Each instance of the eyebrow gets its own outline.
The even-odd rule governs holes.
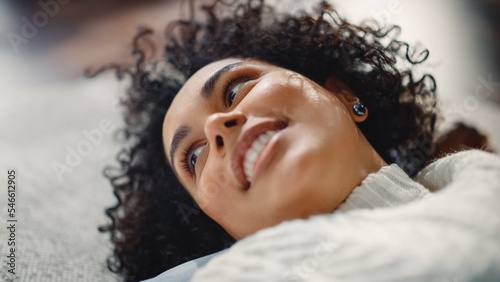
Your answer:
[[[216,72],[206,81],[201,90],[201,96],[206,99],[210,98],[213,92],[215,85],[217,81],[222,75],[235,67],[244,63],[245,62],[238,62],[230,64],[229,64],[220,69]]]
[[[176,131],[172,139],[170,147],[170,157],[172,164],[173,171],[176,172],[175,168],[174,157],[175,153],[177,150],[183,139],[185,139],[188,134],[190,133],[191,129],[189,126],[181,125]]]

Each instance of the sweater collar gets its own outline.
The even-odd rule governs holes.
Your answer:
[[[378,172],[369,174],[365,180],[351,192],[344,202],[337,207],[333,212],[343,212],[356,209],[371,209],[376,208],[398,206],[420,199],[429,194],[429,191],[422,185],[414,181],[396,164],[392,164],[387,166],[382,167]]]

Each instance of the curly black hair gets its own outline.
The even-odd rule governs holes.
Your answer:
[[[124,280],[133,281],[149,278],[179,264],[227,248],[235,242],[220,226],[203,213],[177,180],[166,159],[162,139],[162,121],[176,94],[188,78],[205,65],[227,57],[259,59],[299,73],[321,85],[330,77],[336,77],[348,86],[370,111],[370,118],[358,125],[366,138],[387,163],[396,163],[410,175],[417,174],[433,151],[433,137],[436,118],[435,80],[427,74],[415,79],[412,70],[414,65],[422,63],[429,54],[427,50],[417,53],[406,43],[398,40],[399,30],[398,26],[380,26],[374,21],[355,26],[345,20],[326,2],[320,2],[315,11],[310,13],[281,14],[261,0],[231,1],[214,0],[212,4],[200,6],[200,11],[194,12],[194,2],[190,1],[191,13],[188,19],[175,21],[168,26],[164,58],[149,62],[138,43],[150,31],[146,30],[136,37],[134,45],[138,59],[135,67],[117,70],[119,74],[128,74],[131,78],[131,85],[124,100],[126,127],[124,131],[128,144],[118,155],[119,168],[105,168],[105,174],[111,181],[118,203],[105,211],[112,221],[109,225],[101,227],[101,231],[110,232],[115,251],[107,262],[111,271],[121,274]]]

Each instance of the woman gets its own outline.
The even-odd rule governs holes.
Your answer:
[[[412,177],[420,170],[433,152],[433,136],[436,117],[435,86],[431,76],[414,77],[410,66],[426,60],[427,50],[417,57],[406,43],[397,41],[397,27],[385,28],[353,25],[340,18],[328,4],[322,2],[316,14],[280,15],[261,1],[235,2],[228,6],[221,0],[203,8],[203,14],[173,23],[169,29],[165,60],[149,64],[145,63],[144,52],[136,50],[140,55],[135,71],[130,71],[133,84],[124,103],[128,108],[126,136],[133,144],[118,157],[122,168],[118,171],[107,170],[119,203],[107,211],[113,222],[103,230],[111,232],[116,251],[108,266],[127,280],[138,280],[148,278],[179,264],[230,247],[235,241],[244,240],[237,247],[273,230],[277,230],[290,220],[343,213],[355,209],[398,206],[426,198],[430,194],[423,186],[411,180],[400,168]],[[196,279],[222,279],[217,266],[228,262],[226,254],[214,260],[215,271],[204,277],[201,273]],[[229,255],[247,248],[230,248]],[[270,281],[264,275],[255,281]],[[263,263],[272,262],[267,255]]]

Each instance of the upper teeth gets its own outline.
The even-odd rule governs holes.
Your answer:
[[[252,145],[247,151],[245,155],[244,162],[244,170],[247,177],[248,182],[251,182],[252,177],[253,167],[258,156],[264,147],[267,142],[278,132],[270,130],[260,135],[258,138],[256,138]]]

